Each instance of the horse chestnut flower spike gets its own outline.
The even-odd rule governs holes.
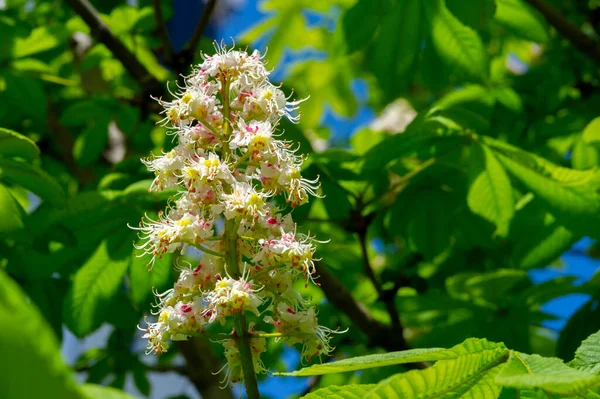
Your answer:
[[[141,161],[156,175],[150,190],[178,189],[169,207],[154,220],[146,216],[137,229],[142,243],[136,247],[151,256],[150,269],[157,257],[192,246],[204,252],[198,266],[178,265],[180,275],[174,287],[163,293],[156,292],[156,321],[141,329],[148,340],[147,352],[162,353],[168,350],[170,342],[204,334],[212,337],[205,330],[209,325],[233,322],[236,327],[234,334],[219,334],[227,362],[224,383],[244,380],[243,355],[251,356],[251,364],[255,373],[267,372],[259,356],[266,351],[265,337],[272,337],[290,344],[300,344],[305,359],[330,353],[329,341],[332,330],[318,325],[316,311],[293,287],[293,279],[302,278],[313,283],[315,243],[314,237],[297,232],[290,211],[318,193],[319,181],[303,178],[300,172],[305,158],[296,154],[297,145],[281,139],[276,129],[281,117],[298,122],[297,108],[302,101],[291,101],[280,89],[269,82],[269,73],[259,52],[234,51],[216,44],[216,54],[203,57],[204,61],[193,69],[172,101],[157,100],[164,109],[162,122],[178,142],[173,149],[158,156],[153,155]],[[272,333],[256,332],[255,324],[274,329]],[[287,206],[275,206],[275,198],[282,198]],[[238,329],[240,320],[245,321],[247,316],[251,322]],[[223,220],[225,229],[215,229]]]

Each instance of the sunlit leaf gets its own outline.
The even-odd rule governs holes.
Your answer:
[[[0,350],[2,357],[0,364],[0,383],[2,387],[2,397],[8,399],[15,399],[48,397],[70,399],[84,399],[85,397],[79,390],[69,369],[63,362],[60,351],[60,347],[52,331],[36,307],[30,303],[14,281],[7,276],[4,271],[0,270],[0,320]]]
[[[545,358],[538,355],[532,355],[511,351],[510,357],[506,365],[496,378],[496,382],[504,386],[522,389],[542,388],[548,392],[563,395],[574,395],[593,387],[600,385],[600,378],[590,373],[572,368],[564,364],[563,361],[557,358]]]
[[[104,320],[107,305],[111,302],[119,289],[126,272],[130,259],[114,259],[115,255],[109,247],[108,240],[103,242],[92,256],[77,272],[73,277],[72,284],[64,304],[63,312],[66,325],[78,337],[83,337],[95,330]],[[122,246],[130,246],[132,242],[122,242]]]
[[[0,157],[19,157],[31,161],[39,157],[40,151],[36,144],[32,140],[27,137],[8,129],[0,128]]]
[[[66,202],[64,191],[53,178],[40,168],[30,164],[7,159],[0,158],[0,175],[12,183],[19,185],[27,189],[53,204],[59,206],[64,206]]]
[[[525,39],[541,43],[546,43],[549,39],[548,28],[541,16],[523,0],[496,0],[497,8],[494,20],[501,25],[508,29],[516,35]]]
[[[507,174],[492,152],[488,147],[478,144],[471,145],[471,155],[469,165],[470,186],[467,197],[467,202],[470,209],[474,213],[495,224],[497,227],[496,233],[500,236],[504,237],[508,234],[510,222],[514,214],[514,209],[512,188]]]
[[[488,64],[486,51],[480,38],[476,32],[462,23],[446,8],[444,0],[433,0],[424,2],[424,6],[426,17],[431,27],[430,37],[433,45],[441,60],[452,70],[476,81],[485,81],[488,75]]]

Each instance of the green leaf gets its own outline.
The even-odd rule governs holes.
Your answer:
[[[7,159],[0,158],[0,177],[4,178],[14,184],[19,185],[29,190],[44,199],[57,206],[64,206],[66,202],[65,194],[62,188],[54,179],[41,169],[30,164]]]
[[[426,16],[431,26],[430,39],[432,44],[441,60],[452,70],[476,81],[486,81],[488,74],[488,66],[487,53],[480,38],[476,32],[467,26],[463,25],[446,7],[443,0],[429,0],[424,3]]]
[[[85,399],[85,396],[81,394],[73,378],[70,370],[63,362],[61,358],[60,347],[51,329],[41,315],[39,311],[26,297],[15,282],[6,275],[4,271],[0,269],[0,326],[0,352],[2,356],[0,363],[0,381],[3,399],[46,398],[77,399]]]
[[[106,103],[103,102],[97,99],[89,99],[91,100],[79,101],[74,103],[63,111],[59,120],[60,125],[71,127],[84,125],[91,121],[93,122],[99,119],[104,120],[110,119],[111,115]]]
[[[15,58],[19,58],[27,56],[51,49],[65,42],[66,34],[67,33],[65,27],[61,25],[54,25],[50,26],[42,26],[34,29],[31,33],[31,35],[25,38],[17,38],[15,41],[12,56]]]
[[[76,140],[73,147],[73,156],[76,162],[83,167],[91,165],[99,159],[105,149],[108,139],[108,129],[109,119],[97,118],[93,123],[86,128]]]
[[[64,303],[63,312],[65,323],[76,336],[81,338],[87,335],[97,328],[104,321],[106,308],[114,298],[117,292],[122,286],[122,281],[125,275],[130,259],[119,259],[119,255],[109,249],[109,241],[105,240],[91,257],[77,272],[73,277],[72,284]],[[122,246],[130,246],[132,242],[123,242]]]
[[[22,287],[25,291],[27,295],[38,308],[43,316],[44,316],[54,331],[60,341],[62,338],[62,304],[68,288],[68,285],[65,279],[51,278],[42,279],[33,278],[23,283]]]
[[[600,330],[600,310],[597,299],[593,299],[579,308],[569,319],[567,323],[560,333],[556,346],[556,355],[565,360],[571,359],[574,355],[586,360],[585,362],[579,362],[576,358],[570,366],[589,372],[596,374],[600,371],[600,362],[591,363],[595,360],[594,354],[598,355],[600,352],[595,353],[596,350],[588,351],[593,346],[589,343],[594,342],[595,337],[590,335]],[[577,353],[579,346],[585,344],[586,348]],[[586,345],[584,341],[589,336],[590,340]],[[585,354],[592,354],[591,358]]]
[[[493,271],[478,273],[460,273],[446,279],[446,286],[448,293],[457,298],[465,300],[472,300],[494,306],[500,304],[510,297],[510,294],[514,287],[523,282],[528,280],[527,273],[521,270],[505,269],[499,269]]]
[[[368,393],[377,385],[373,384],[363,384],[359,385],[353,384],[340,386],[331,386],[319,389],[316,391],[302,397],[305,399],[360,399],[365,398]]]
[[[433,361],[456,358],[459,355],[451,349],[435,348],[416,349],[355,357],[327,363],[313,365],[296,371],[285,373],[274,373],[274,375],[297,376],[309,376],[360,370],[377,367],[381,367],[393,365],[429,361]]]
[[[561,359],[555,358],[547,358],[537,355],[530,355],[514,351],[511,351],[510,357],[506,365],[496,378],[496,382],[504,386],[522,389],[540,388],[551,393],[563,395],[574,395],[591,388],[600,385],[600,378],[590,373],[578,370],[565,365]]]
[[[147,264],[150,260],[150,257],[133,257],[131,262],[129,271],[131,295],[132,301],[139,306],[146,307],[151,301],[153,288],[161,293],[168,288],[169,284],[173,282],[173,275],[172,254],[164,254],[161,258],[157,258],[154,263],[151,270],[149,270]]]
[[[486,28],[496,12],[496,0],[477,0],[469,2],[466,2],[462,0],[446,0],[446,4],[448,8],[461,22],[470,27],[477,30],[482,30]]]
[[[600,372],[600,331],[591,335],[584,340],[576,351],[575,353],[575,357],[572,361],[568,363],[569,366],[580,370],[598,375]]]
[[[517,36],[522,38],[543,44],[549,40],[548,28],[543,20],[534,9],[533,9],[522,0],[496,0],[497,8],[494,20],[496,22]]]
[[[600,154],[598,149],[594,146],[585,142],[585,141],[579,138],[573,148],[572,153],[572,165],[574,169],[584,170],[592,168],[600,164]]]
[[[85,384],[81,386],[81,390],[85,395],[89,399],[135,399],[135,397],[127,393],[115,388],[93,384]]]
[[[597,117],[588,124],[584,129],[582,138],[584,142],[589,143],[596,143],[600,142],[600,117]]]
[[[4,78],[6,85],[6,90],[0,90],[0,101],[3,105],[2,110],[2,118],[4,126],[16,126],[21,124],[24,119],[30,119],[34,126],[38,123],[41,127],[46,125],[47,110],[48,104],[42,81],[19,74],[15,71],[0,69],[0,81]],[[2,74],[5,70],[6,73]]]
[[[480,216],[497,226],[496,232],[499,236],[504,237],[508,235],[510,222],[514,214],[514,209],[512,188],[507,174],[502,166],[488,147],[475,142],[471,147],[471,156],[469,162],[469,176],[470,184],[467,196],[467,203],[472,212]]]
[[[25,226],[23,220],[25,216],[25,213],[23,209],[5,186],[0,183],[0,235],[5,235],[21,231]]]
[[[599,185],[600,175],[596,170],[580,171],[557,166],[544,159],[511,146],[486,137],[485,141],[492,147],[503,166],[529,190],[539,198],[562,225],[577,233],[600,236],[600,197],[597,192]]]
[[[323,201],[329,217],[333,220],[347,220],[350,216],[350,212],[352,209],[352,205],[348,197],[348,194],[345,189],[341,187],[338,181],[329,177],[324,175],[320,180],[322,189],[324,196]]]
[[[40,151],[36,144],[32,140],[27,137],[8,129],[0,128],[0,157],[17,157],[32,161],[39,157]]]
[[[384,168],[392,161],[424,150],[429,152],[432,156],[452,150],[464,143],[462,128],[451,120],[435,114],[434,111],[420,113],[414,121],[409,125],[404,133],[390,136],[375,145],[365,153],[364,160],[363,173],[368,176],[373,172]]]
[[[453,199],[450,194],[440,190],[420,190],[418,196],[419,200],[413,205],[411,205],[411,217],[407,227],[407,232],[410,244],[416,249],[418,253],[422,253],[427,260],[431,260],[442,253],[451,243],[452,215],[439,205],[452,203]],[[414,198],[407,198],[406,201],[414,200]],[[396,222],[390,220],[392,224]]]
[[[379,36],[374,44],[370,58],[372,70],[380,85],[389,98],[394,98],[408,86],[412,80],[412,75],[415,71],[414,67],[422,47],[421,28],[422,21],[421,12],[421,0],[400,0],[382,19]],[[380,8],[379,3],[375,1],[368,1],[372,7]],[[370,14],[363,14],[364,18]]]
[[[380,19],[384,17],[382,8],[380,3],[372,0],[359,0],[354,6],[345,11],[341,18],[341,24],[340,24],[346,45],[346,51],[350,53],[360,49],[370,43],[374,36],[380,23]]]
[[[548,212],[546,206],[539,199],[535,199],[516,212],[511,225],[511,234],[510,239],[512,243],[509,256],[509,264],[513,267],[528,269],[544,267],[558,258],[578,240],[578,236],[557,221],[555,217]]]
[[[508,355],[508,351],[504,345],[492,343],[485,340],[468,340],[463,345],[463,354],[454,359],[439,361],[430,368],[423,370],[415,370],[393,376],[381,382],[364,397],[371,399],[402,399],[417,398],[421,399],[436,398],[469,398],[478,399],[497,398],[502,388],[493,380],[500,370]]]

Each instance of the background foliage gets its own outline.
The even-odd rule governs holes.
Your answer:
[[[539,0],[349,0],[309,1],[268,0],[260,2],[266,17],[240,36],[237,46],[268,47],[267,60],[297,97],[305,97],[300,125],[285,124],[284,137],[301,142],[300,151],[309,155],[306,177],[321,175],[323,197],[294,211],[301,228],[331,242],[318,247],[320,288],[308,288],[324,325],[350,329],[337,338],[334,359],[426,347],[449,348],[444,356],[436,349],[410,362],[392,360],[389,367],[352,373],[326,373],[307,382],[306,393],[315,398],[351,390],[372,397],[409,397],[455,387],[434,376],[448,369],[482,377],[454,396],[483,397],[554,395],[594,396],[599,373],[592,336],[569,367],[557,359],[542,359],[539,355],[570,361],[583,340],[600,329],[598,276],[582,283],[567,275],[534,284],[529,271],[551,267],[563,253],[586,236],[590,245],[582,256],[598,257],[596,240],[600,238],[600,130],[598,81],[600,5],[593,1]],[[155,122],[161,118],[149,95],[169,97],[163,86],[200,60],[198,51],[212,52],[206,28],[215,1],[209,1],[189,42],[182,48],[172,48],[166,23],[173,15],[172,1],[91,1],[97,13],[82,12],[82,1],[0,1],[0,251],[0,381],[7,398],[59,397],[126,398],[125,385],[138,396],[151,396],[157,390],[148,373],[178,373],[187,377],[204,397],[231,397],[231,391],[218,389],[219,354],[212,354],[211,343],[196,339],[157,359],[145,357],[136,326],[151,309],[152,289],[163,290],[173,282],[175,260],[198,255],[191,253],[165,257],[148,274],[147,259],[134,258],[132,243],[138,238],[126,225],[164,208],[168,194],[148,194],[149,176],[138,158],[174,145]],[[88,350],[70,367],[61,360],[59,346],[66,334],[86,338],[103,325],[112,326],[106,345]],[[558,336],[545,326],[553,317],[541,308],[549,301],[573,293],[587,294],[589,299],[571,318]],[[272,342],[266,361],[273,371],[286,371],[285,362],[297,358]],[[367,108],[380,116],[371,125],[348,123]],[[421,389],[402,391],[416,375],[425,375]],[[429,370],[398,374],[406,368],[421,368],[437,361]],[[476,390],[482,380],[489,389]],[[362,365],[335,371],[364,369]]]

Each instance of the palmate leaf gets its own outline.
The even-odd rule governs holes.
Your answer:
[[[510,357],[506,365],[496,378],[496,382],[504,386],[521,389],[528,389],[539,388],[551,393],[563,395],[573,395],[581,393],[589,389],[600,385],[600,378],[591,373],[572,368],[563,363],[562,359],[554,358],[547,358],[537,355],[532,355],[511,351]]]
[[[562,225],[576,233],[585,234],[593,236],[600,236],[600,197],[597,192],[600,182],[600,173],[595,170],[581,171],[558,166],[540,157],[485,136],[484,141],[490,146],[504,167],[542,202],[547,209]]]
[[[416,398],[423,399],[444,397],[445,398],[473,398],[490,399],[495,398],[499,395],[501,387],[495,383],[494,379],[508,356],[508,351],[504,345],[491,342],[484,339],[469,339],[463,343],[456,346],[449,350],[456,357],[438,361],[434,366],[424,370],[414,370],[407,373],[397,374],[381,382],[367,391],[367,386],[362,385],[345,387],[329,387],[310,394],[305,398],[334,398],[345,399],[356,398],[359,391],[361,398],[384,399],[405,399]],[[431,352],[430,356],[447,352],[441,351]]]
[[[467,197],[467,203],[472,212],[495,224],[497,227],[496,233],[501,237],[505,237],[508,233],[510,222],[514,214],[514,209],[512,189],[509,178],[502,166],[488,147],[475,142],[471,147],[471,155],[469,165],[469,175],[470,185]]]

